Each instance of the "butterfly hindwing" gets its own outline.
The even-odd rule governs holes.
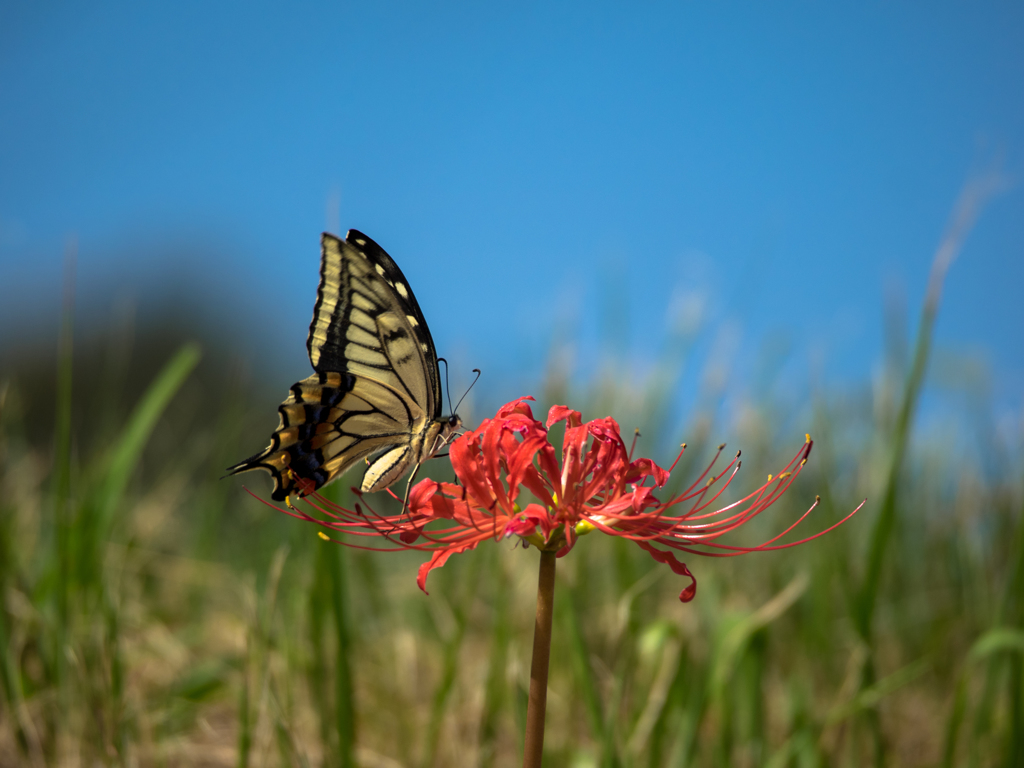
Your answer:
[[[288,397],[279,408],[280,424],[266,450],[229,469],[232,474],[257,468],[269,471],[274,481],[273,497],[279,501],[294,493],[304,495],[325,485],[364,458],[369,465],[362,484],[364,492],[384,489],[414,465],[428,459],[456,428],[458,419],[441,419],[439,378],[435,348],[421,310],[401,270],[381,247],[357,230],[350,230],[345,241],[326,233],[322,237],[320,283],[306,345],[316,374],[292,386]]]

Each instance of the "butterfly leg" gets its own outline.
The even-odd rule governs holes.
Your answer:
[[[403,502],[401,515],[406,515],[408,507],[408,502],[411,491],[411,488],[419,471],[421,464],[417,463],[410,474]]]

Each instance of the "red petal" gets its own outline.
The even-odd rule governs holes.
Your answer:
[[[542,446],[537,456],[539,468],[543,476],[547,478],[547,485],[557,491],[561,491],[561,471],[556,456],[554,447],[546,440],[546,444]]]
[[[518,515],[509,521],[503,531],[504,536],[518,535],[519,536],[530,536],[535,533],[537,527],[535,522],[524,515]]]
[[[443,566],[451,555],[461,552],[474,549],[479,541],[473,541],[468,543],[436,551],[432,555],[430,560],[424,563],[419,567],[417,579],[417,584],[424,593],[429,595],[426,589],[426,581],[429,574],[432,570]]]
[[[541,505],[536,503],[531,503],[519,514],[528,519],[541,529],[542,534],[545,539],[549,538],[552,531],[556,526],[555,522],[548,513],[547,509]]]
[[[640,458],[631,463],[631,468],[640,475],[636,480],[630,479],[629,482],[643,482],[642,478],[649,476],[653,476],[655,483],[658,487],[663,486],[669,477],[669,473],[658,465],[653,460],[646,458]]]
[[[581,422],[581,413],[562,405],[554,405],[549,410],[546,426],[548,428],[559,421],[567,420],[567,426],[579,426]]]
[[[544,446],[549,445],[546,438],[546,434],[540,435],[528,435],[508,461],[508,473],[509,495],[516,499],[518,486],[523,480],[525,475],[534,469],[533,460],[537,452],[543,450]]]
[[[418,483],[410,490],[408,506],[409,511],[415,514],[419,514],[431,516],[433,515],[432,497],[440,490],[440,486],[437,482],[430,479],[424,479]]]
[[[662,563],[669,565],[673,572],[679,575],[686,576],[691,579],[691,584],[680,593],[679,599],[683,602],[689,602],[695,597],[696,591],[696,580],[685,564],[678,561],[671,552],[662,551],[643,541],[637,541],[637,544],[643,549],[649,552],[656,561]]]
[[[456,474],[468,492],[479,505],[490,508],[494,500],[494,494],[486,478],[484,468],[480,460],[480,447],[478,443],[467,436],[463,436],[453,443],[450,450],[450,458]]]
[[[505,418],[513,413],[517,413],[525,415],[532,419],[532,412],[526,401],[532,401],[535,399],[531,396],[524,396],[508,403],[501,407],[497,413],[496,418],[500,419]]]
[[[659,503],[657,499],[652,497],[653,492],[656,488],[648,486],[634,486],[631,501],[634,512],[639,513],[643,512],[648,506],[655,506]]]
[[[536,468],[531,466],[524,471],[520,484],[525,487],[539,500],[549,507],[555,506],[552,494],[552,484],[545,479],[546,476],[539,472]]]
[[[456,509],[457,501],[440,494],[438,494],[430,498],[430,509],[429,513],[424,513],[424,516],[435,519],[455,519],[457,515]]]

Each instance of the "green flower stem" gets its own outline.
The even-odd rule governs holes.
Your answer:
[[[540,768],[542,759],[547,690],[553,613],[554,585],[556,558],[556,550],[541,550],[537,606],[526,728],[523,768]]]

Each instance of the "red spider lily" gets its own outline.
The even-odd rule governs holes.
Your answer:
[[[546,424],[535,420],[525,397],[503,406],[493,419],[484,420],[480,427],[459,437],[450,448],[451,461],[461,485],[424,480],[412,488],[406,515],[378,515],[364,499],[351,511],[314,494],[305,499],[316,515],[289,506],[284,512],[351,536],[382,536],[399,549],[422,549],[433,553],[420,568],[417,582],[423,591],[429,571],[442,566],[452,554],[475,548],[481,541],[518,536],[541,549],[556,549],[559,558],[570,551],[580,536],[595,530],[635,541],[643,549],[691,582],[679,595],[682,602],[694,599],[697,582],[685,564],[677,560],[671,550],[716,557],[787,548],[816,538],[841,524],[862,507],[820,533],[790,543],[777,543],[807,517],[819,500],[782,532],[753,548],[718,544],[717,539],[748,522],[777,501],[801,472],[813,445],[809,437],[785,468],[745,497],[718,509],[711,510],[740,470],[739,452],[718,473],[713,471],[725,446],[721,446],[711,463],[690,487],[663,502],[654,493],[665,486],[686,445],[667,472],[648,458],[631,459],[614,418],[602,418],[583,424],[580,413],[563,406],[551,407]],[[566,421],[560,464],[548,436],[548,427]],[[524,489],[536,499],[522,506],[517,502]],[[447,524],[427,530],[427,525],[440,521]]]

